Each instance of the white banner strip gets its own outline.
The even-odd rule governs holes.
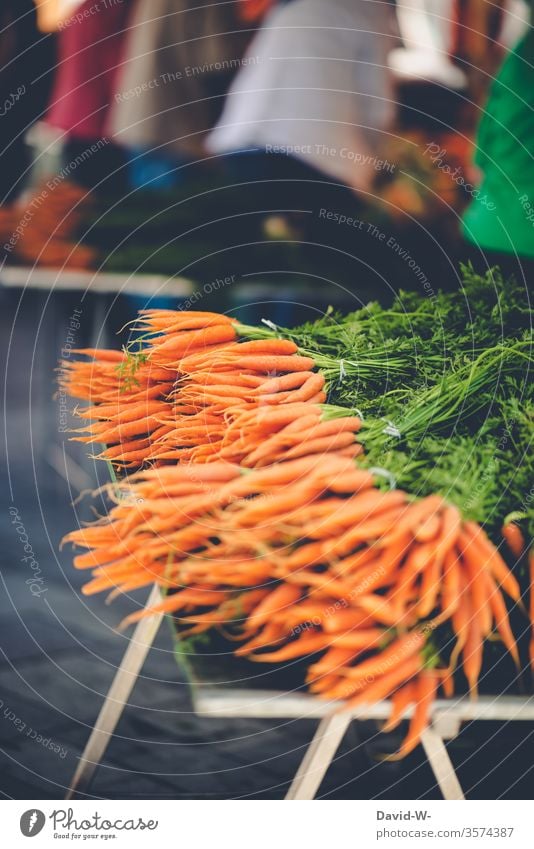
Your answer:
[[[368,849],[372,846],[405,849],[452,847],[459,849],[480,846],[526,849],[532,845],[532,829],[529,803],[517,801],[428,802],[412,801],[360,801],[304,802],[290,806],[281,801],[139,801],[110,801],[86,800],[63,802],[45,801],[4,801],[2,811],[2,845],[8,847],[28,847],[28,838],[35,836],[35,848],[63,845],[68,841],[83,845],[107,845],[126,847],[212,846],[218,849],[271,849],[275,846],[331,847],[337,844],[356,849]]]

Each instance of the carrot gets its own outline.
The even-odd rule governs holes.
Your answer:
[[[121,362],[126,359],[125,352],[111,349],[83,348],[73,349],[71,353],[78,354],[85,356],[93,357],[98,360],[113,363]]]
[[[113,459],[111,462],[117,466],[125,464],[130,468],[135,468],[141,465],[150,455],[150,449],[146,447],[126,452],[122,452],[120,456]]]
[[[314,375],[314,372],[308,371],[291,373],[266,380],[252,391],[252,396],[279,393],[295,389],[303,385],[308,379]]]
[[[420,600],[417,608],[418,614],[422,619],[428,617],[434,608],[440,591],[441,565],[438,559],[434,556],[429,562],[423,574],[420,591]]]
[[[367,566],[371,569],[370,565],[376,561],[377,553],[373,545],[368,545],[360,548],[353,554],[340,559],[335,558],[330,567],[334,575],[341,577],[349,576],[350,580],[354,580],[355,585],[354,592],[356,592],[359,581],[359,576]],[[330,555],[330,545],[332,544],[325,540],[321,545],[321,553],[325,559]],[[359,575],[355,578],[355,573]]]
[[[483,635],[480,626],[480,622],[475,613],[473,613],[468,626],[467,637],[463,651],[463,669],[468,682],[470,691],[473,697],[477,696],[478,681],[482,665],[483,651]]]
[[[354,437],[352,433],[340,433],[336,435],[324,437],[307,441],[304,437],[301,445],[288,449],[281,455],[281,459],[293,459],[308,454],[327,454],[330,452],[336,451],[340,448],[344,448],[354,443]]]
[[[318,393],[309,398],[308,403],[313,404],[313,403],[318,404],[322,404],[326,402],[327,398],[327,396],[325,392],[318,392]]]
[[[324,618],[321,624],[324,631],[329,634],[336,634],[343,633],[362,626],[369,619],[368,615],[360,610],[351,608],[347,609],[336,610]]]
[[[295,401],[307,401],[313,398],[316,393],[321,391],[326,383],[323,374],[317,373],[310,376],[300,388],[293,391],[289,400]],[[282,403],[287,403],[287,398],[281,402]]]
[[[438,513],[434,513],[427,517],[415,531],[415,538],[420,542],[427,542],[434,539],[438,534],[441,527],[441,515]]]
[[[312,676],[308,677],[306,682],[308,689],[311,694],[321,694],[331,689],[339,684],[339,680],[334,672],[330,674],[321,675],[316,678]]]
[[[318,423],[306,432],[316,437],[322,437],[330,435],[338,435],[339,433],[348,432],[355,433],[361,429],[361,422],[360,418],[347,416],[339,418],[322,421]]]
[[[313,538],[320,538],[338,533],[345,527],[353,525],[364,519],[373,517],[383,511],[387,511],[390,507],[406,503],[406,495],[399,491],[383,492],[379,490],[366,488],[364,491],[347,500],[345,505],[329,518],[325,520],[315,527],[303,527],[303,535],[307,535]],[[355,529],[351,528],[350,533]]]
[[[279,405],[283,403],[291,403],[295,401],[294,397],[295,393],[291,391],[277,393],[265,394],[257,397],[249,398],[249,401],[260,406]]]
[[[275,355],[244,355],[240,356],[238,362],[239,368],[268,373],[280,372],[307,371],[313,369],[315,363],[310,357]],[[213,370],[220,371],[234,367],[234,363],[228,363],[215,357],[212,366]],[[184,364],[183,362],[179,365],[183,368]]]
[[[331,577],[327,572],[320,574],[303,570],[296,572],[290,573],[285,576],[288,583],[305,586],[313,588],[309,594],[311,597],[312,593],[316,596],[322,593],[339,599],[350,595],[351,587],[349,583]]]
[[[370,705],[391,695],[399,685],[403,684],[415,675],[421,670],[422,660],[418,655],[412,655],[383,674],[367,683],[352,684],[356,693],[349,698],[346,704],[346,708],[352,708],[364,704]]]
[[[302,406],[302,417],[296,416],[294,420],[289,422],[280,432],[280,436],[281,436],[296,432],[300,432],[318,423],[320,420],[322,412],[320,407],[312,407],[308,404]]]
[[[221,313],[208,311],[180,310],[174,310],[158,308],[138,310],[138,314],[149,319],[160,319],[163,321],[172,320],[173,322],[186,321],[193,317],[208,321],[212,319],[223,319],[230,323],[236,323],[236,319]]]
[[[229,398],[231,404],[233,399],[241,400],[245,400],[249,398],[249,391],[248,387],[241,387],[234,384],[218,383],[196,386],[192,384],[182,387],[181,394],[181,398],[193,398],[201,400],[213,397],[218,399],[225,398]]]
[[[415,707],[414,714],[410,723],[409,731],[398,752],[385,758],[385,760],[393,761],[402,759],[415,749],[421,740],[421,736],[428,725],[430,709],[435,698],[437,687],[437,677],[435,673],[431,671],[422,671],[414,685],[414,695]]]
[[[493,575],[496,580],[513,600],[519,603],[521,598],[521,593],[519,585],[512,573],[508,568],[497,550],[489,540],[480,527],[475,522],[464,522],[464,530],[480,552],[481,559],[485,559]]]
[[[352,633],[336,634],[331,636],[331,644],[337,648],[342,649],[350,649],[353,653],[353,657],[355,652],[359,653],[365,651],[378,647],[384,639],[384,630],[377,628],[369,628]]]
[[[232,359],[236,358],[239,360],[244,354],[262,354],[285,355],[289,356],[295,354],[298,350],[297,344],[290,340],[278,338],[274,339],[264,339],[245,341],[241,341],[233,345],[226,348],[224,356]]]
[[[342,474],[333,475],[325,479],[325,483],[331,492],[336,493],[354,493],[361,489],[369,487],[373,484],[374,478],[372,473],[366,470],[353,468]]]
[[[491,632],[492,618],[491,609],[488,600],[488,586],[484,570],[485,562],[476,551],[476,542],[462,531],[459,540],[459,548],[461,559],[468,577],[468,587],[471,591],[473,599],[473,607],[479,622],[482,637],[486,637]]]
[[[110,421],[116,422],[118,426],[131,421],[134,421],[143,416],[149,417],[159,412],[163,413],[169,409],[168,403],[163,401],[149,401],[136,404],[130,405],[125,409],[119,411],[114,415],[109,416]]]
[[[262,662],[278,662],[285,661],[312,654],[322,650],[329,646],[329,640],[324,634],[314,633],[304,633],[292,642],[275,651],[259,655],[252,655],[251,660]]]
[[[286,492],[280,495],[274,495],[269,498],[258,498],[251,505],[241,509],[235,521],[236,527],[252,527],[275,517],[278,523],[283,515],[285,519],[287,514],[291,515],[291,511],[298,510],[315,496],[321,485],[316,483],[314,487],[310,484],[304,486],[292,487],[290,492]]]
[[[412,631],[392,641],[389,646],[378,655],[362,662],[354,667],[350,667],[340,671],[352,680],[361,681],[383,675],[390,667],[398,667],[407,659],[419,653],[425,643],[426,635],[421,632]]]
[[[390,732],[396,728],[400,723],[408,706],[415,700],[415,689],[414,682],[410,681],[395,692],[392,698],[392,710],[389,718],[382,728],[382,732]]]
[[[342,449],[338,451],[339,456],[351,457],[353,459],[359,456],[364,453],[364,448],[362,444],[358,443],[353,443],[350,447]]]
[[[443,671],[441,680],[441,684],[444,694],[446,698],[452,698],[454,695],[454,678],[452,672],[453,671],[449,668]]]
[[[442,599],[443,613],[449,617],[455,612],[459,604],[460,586],[460,571],[459,562],[452,552],[448,552],[445,556],[444,561],[444,566],[442,590]]]
[[[290,572],[303,567],[313,566],[322,561],[323,555],[323,544],[319,542],[304,544],[291,553],[285,553],[280,565],[283,569],[284,575]]]
[[[273,614],[273,619],[281,622],[290,629],[308,623],[308,628],[312,622],[315,625],[320,625],[325,614],[325,606],[324,602],[311,602],[306,599],[295,604],[288,608],[284,608],[280,613]]]
[[[184,385],[190,385],[190,381],[195,380],[193,385],[198,386],[209,386],[214,384],[221,385],[221,375],[217,373],[213,373],[209,371],[204,372],[196,371],[192,378],[187,376],[180,381],[173,394],[179,394],[182,390]],[[243,388],[248,388],[252,397],[256,389],[251,389],[249,381],[251,377],[239,374],[227,373],[224,377],[224,385],[229,386],[237,386]],[[259,382],[263,378],[254,378]]]
[[[321,676],[332,673],[353,659],[355,651],[351,648],[341,648],[337,645],[328,649],[325,654],[316,662],[309,667],[307,681],[314,680],[315,676]]]
[[[369,592],[377,588],[388,585],[393,579],[393,574],[406,554],[410,543],[409,536],[399,538],[386,550],[382,550],[377,554],[372,546],[364,550],[374,557],[353,575],[355,583],[351,596],[356,599],[362,592]],[[363,558],[361,552],[359,556],[360,562]],[[341,560],[340,565],[346,562]]]
[[[267,458],[280,457],[286,457],[285,448],[295,445],[300,446],[305,440],[308,445],[312,439],[332,435],[338,435],[348,431],[355,432],[357,428],[351,422],[350,426],[339,420],[342,424],[336,427],[332,427],[333,422],[320,422],[318,416],[298,415],[295,419],[276,433],[264,440],[258,445],[254,444],[254,449],[248,455],[246,459],[247,465],[252,466]],[[293,428],[293,424],[297,424],[298,428]]]
[[[93,568],[92,574],[96,577],[104,575],[119,575],[126,571],[129,573],[130,569],[142,566],[140,559],[133,553],[137,543],[131,540],[128,540],[123,542],[119,542],[114,545],[92,551],[76,557],[76,568],[80,569]]]
[[[501,593],[495,583],[494,579],[486,572],[484,576],[487,583],[488,591],[488,597],[491,610],[496,626],[504,645],[511,654],[518,669],[520,668],[520,661],[517,646],[509,621],[507,608]]]
[[[229,597],[227,592],[215,590],[196,590],[193,588],[186,588],[177,593],[168,596],[161,602],[151,608],[147,608],[125,617],[120,626],[121,630],[145,617],[162,613],[174,613],[190,604],[197,604],[202,606],[206,606],[210,604],[219,604]]]
[[[238,428],[251,425],[262,432],[272,431],[294,422],[301,415],[309,415],[313,413],[320,416],[320,407],[314,408],[306,403],[302,402],[273,410],[271,409],[257,409],[243,412],[238,416],[233,424],[234,428]]]
[[[451,653],[449,668],[452,672],[455,668],[459,657],[466,643],[469,630],[469,626],[472,614],[470,598],[466,589],[466,580],[459,569],[459,585],[458,604],[451,618],[451,622],[454,633],[456,636],[456,643]]]
[[[134,421],[123,423],[98,433],[98,441],[104,443],[121,441],[133,436],[149,433],[152,428],[156,427],[159,423],[158,419],[154,416],[147,416]]]
[[[300,599],[302,594],[300,588],[286,584],[280,584],[252,611],[248,618],[246,625],[247,632],[252,628],[257,628],[266,623],[272,615],[289,606],[295,603]]]
[[[190,374],[196,371],[205,371],[206,369],[213,370],[213,365],[215,354],[221,352],[230,343],[215,343],[193,353],[189,353],[186,357],[182,357],[179,362],[179,370],[182,375]]]
[[[408,531],[413,533],[422,521],[427,517],[429,513],[440,508],[443,504],[443,499],[438,496],[428,496],[419,501],[410,503],[407,507],[402,516],[396,524],[394,530],[389,534],[384,536],[380,544],[386,546],[390,544],[396,537],[404,534]]]
[[[266,624],[264,628],[254,637],[236,649],[234,653],[237,657],[245,656],[254,650],[265,648],[286,638],[287,634],[284,628],[280,623],[271,622]]]
[[[159,486],[175,482],[183,483],[188,482],[193,484],[200,483],[223,483],[232,481],[241,476],[240,468],[224,462],[220,462],[198,468],[171,466],[153,470],[146,470],[131,477],[129,482],[146,481],[156,481]]]
[[[256,470],[243,476],[232,484],[234,496],[240,494],[244,495],[262,491],[271,487],[292,483],[305,476],[310,475],[319,479],[331,474],[336,470],[343,471],[353,464],[349,459],[341,459],[332,454],[327,461],[328,469],[324,468],[317,464],[317,457],[305,457],[279,464],[273,467]]]
[[[380,545],[381,541],[395,525],[401,521],[403,514],[402,505],[397,505],[381,510],[375,510],[368,520],[356,524],[354,528],[345,531],[333,545],[332,552],[341,555],[345,554],[357,545],[374,540],[376,545]],[[398,534],[393,539],[398,540]]]
[[[219,324],[211,324],[201,329],[195,330],[183,331],[162,341],[158,338],[152,342],[150,356],[151,361],[156,362],[162,354],[169,354],[174,357],[180,356],[197,348],[203,349],[211,345],[233,341],[236,336],[234,328],[228,324],[223,323]]]
[[[97,456],[110,460],[120,459],[123,453],[149,447],[151,443],[149,439],[134,439],[134,440],[123,442],[113,447],[107,447],[103,453]]]
[[[515,522],[510,522],[502,527],[502,535],[513,555],[518,559],[522,556],[525,550],[525,541],[521,530]]]
[[[391,600],[386,597],[374,594],[367,595],[359,595],[354,599],[353,603],[373,617],[379,622],[392,627],[396,626],[399,622],[399,617],[398,610]]]
[[[233,324],[234,320],[222,314],[216,314],[194,315],[190,314],[181,316],[177,313],[174,313],[167,318],[149,317],[141,319],[138,323],[138,329],[143,329],[153,327],[155,332],[159,332],[163,331],[166,336],[182,331],[203,329],[204,327],[225,324]]]

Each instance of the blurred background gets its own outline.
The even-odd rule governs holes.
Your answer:
[[[216,4],[206,0],[2,0],[0,15],[0,336],[5,369],[4,396],[2,578],[3,582],[0,693],[1,793],[14,798],[62,798],[128,639],[114,628],[130,605],[126,598],[107,608],[102,599],[80,597],[81,576],[71,569],[71,553],[58,550],[63,533],[94,516],[94,503],[85,496],[107,478],[107,470],[68,438],[72,412],[56,392],[54,369],[76,346],[118,346],[116,332],[142,308],[155,307],[227,311],[249,324],[266,319],[286,327],[320,316],[330,307],[349,312],[374,299],[386,304],[401,287],[425,294],[458,286],[460,260],[486,268],[495,262],[529,280],[534,252],[529,214],[534,216],[533,111],[534,86],[530,5],[519,0],[493,3],[464,0],[227,0]],[[162,628],[90,794],[101,798],[282,798],[314,730],[313,723],[203,720],[194,717],[185,678],[174,661],[172,637]],[[360,722],[347,737],[319,795],[331,798],[440,798],[420,751],[401,763],[376,766],[376,725]],[[469,798],[528,798],[532,749],[530,727],[484,724],[450,746]],[[491,765],[481,781],[475,755],[483,749],[489,763],[506,768],[509,790],[500,790]],[[504,63],[509,104],[504,103],[499,81]],[[25,539],[14,531],[11,509],[17,509]],[[513,77],[508,57],[524,63]],[[513,203],[501,187],[513,185]]]

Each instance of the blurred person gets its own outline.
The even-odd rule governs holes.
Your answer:
[[[44,121],[48,127],[56,130],[62,147],[60,173],[68,171],[68,176],[77,183],[91,190],[100,185],[106,191],[121,191],[125,188],[124,158],[121,151],[108,137],[107,126],[113,90],[113,81],[119,65],[126,36],[131,5],[130,0],[87,0],[81,3],[70,0],[37,0],[40,24],[43,30],[57,30],[58,54],[49,106]]]
[[[477,268],[499,265],[505,273],[532,281],[534,274],[534,0],[530,0],[531,14],[530,26],[515,48],[508,53],[489,89],[487,101],[483,107],[476,140],[475,163],[482,175],[481,183],[463,217],[463,235],[469,247],[469,255]],[[481,0],[471,0],[473,18],[478,22],[477,27],[470,28],[467,48],[474,64],[492,48],[488,25],[492,19],[487,7],[498,5],[485,3]]]
[[[176,184],[179,165],[205,156],[201,140],[213,127],[219,117],[227,90],[240,64],[251,35],[251,25],[239,15],[243,0],[238,3],[214,3],[210,0],[138,0],[131,21],[125,57],[115,83],[113,108],[109,125],[115,140],[131,154],[131,179],[136,186],[164,187]]]
[[[244,62],[230,90],[222,116],[207,142],[207,150],[217,154],[236,153],[251,149],[259,156],[249,167],[270,175],[278,173],[286,177],[293,171],[311,179],[329,178],[353,190],[367,192],[371,191],[378,159],[385,146],[395,113],[391,81],[387,58],[395,29],[394,6],[386,0],[293,0],[290,4],[278,6],[266,17],[262,28],[251,44]],[[248,170],[243,159],[240,166]]]

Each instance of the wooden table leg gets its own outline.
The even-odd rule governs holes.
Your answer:
[[[141,620],[136,627],[124,656],[114,678],[84,750],[81,756],[66,797],[67,800],[73,798],[74,794],[86,790],[104,754],[122,714],[163,618],[163,614],[157,614]],[[154,586],[147,601],[147,608],[157,604],[161,599],[159,586]]]
[[[433,728],[428,728],[423,734],[421,740],[425,752],[443,796],[447,800],[465,800],[464,794],[442,738]]]
[[[286,796],[286,800],[309,800],[314,799],[322,781],[352,720],[351,714],[347,711],[328,716],[321,720],[314,736],[303,758]]]

